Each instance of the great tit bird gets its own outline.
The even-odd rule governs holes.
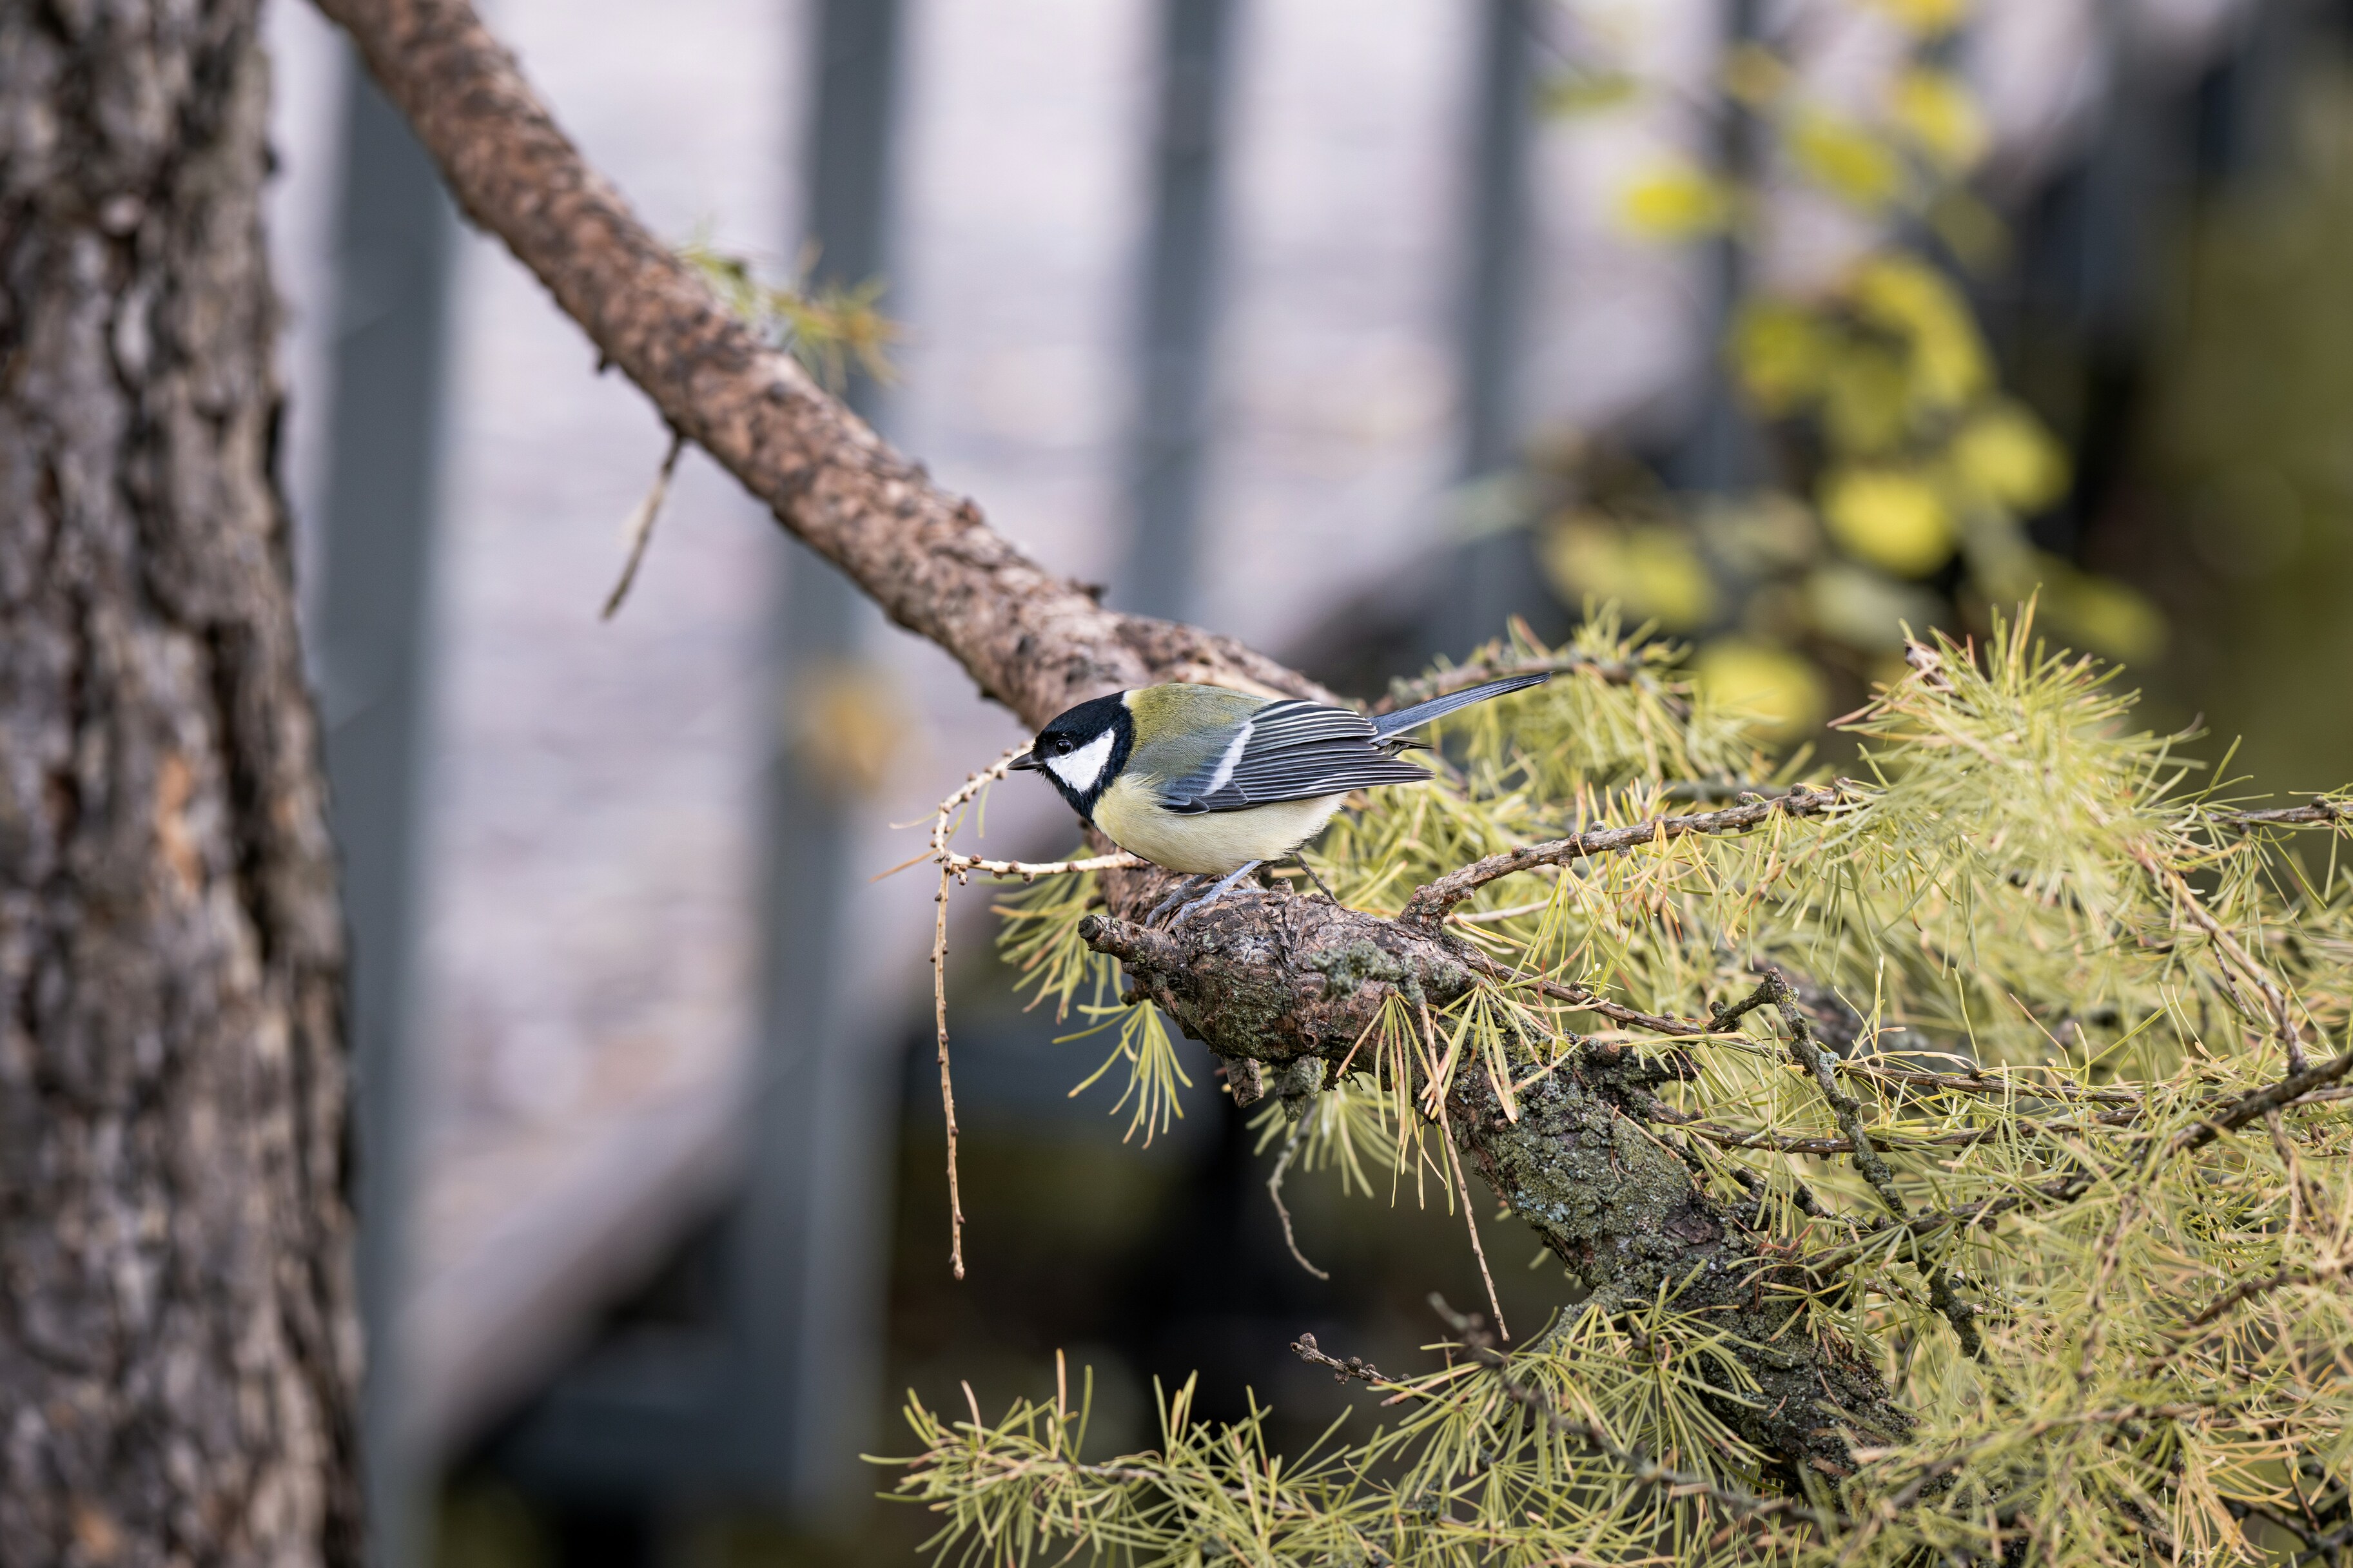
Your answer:
[[[1451,711],[1549,679],[1543,672],[1494,680],[1378,717],[1302,700],[1273,700],[1213,686],[1172,683],[1119,692],[1078,705],[1051,721],[1010,768],[1042,772],[1077,812],[1122,847],[1169,870],[1224,879],[1176,917],[1218,899],[1257,866],[1292,854],[1320,832],[1354,789],[1427,779],[1429,773],[1399,759],[1398,752],[1422,744],[1410,732]]]

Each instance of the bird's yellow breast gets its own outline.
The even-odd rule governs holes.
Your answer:
[[[1092,819],[1120,847],[1166,868],[1191,874],[1226,874],[1251,862],[1278,860],[1318,834],[1345,800],[1346,792],[1236,810],[1178,816],[1157,804],[1158,781],[1125,774],[1114,781],[1095,805]]]

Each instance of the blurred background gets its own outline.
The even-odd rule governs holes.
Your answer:
[[[571,132],[659,231],[786,285],[869,290],[895,333],[887,379],[846,367],[844,393],[1036,556],[1132,607],[1231,631],[1356,696],[1525,621],[1552,637],[1605,601],[1691,646],[1693,668],[1807,745],[1892,667],[1905,626],[1968,635],[2029,595],[2054,639],[2127,662],[2152,725],[2200,728],[2247,790],[2316,792],[2353,777],[2353,8],[2341,0],[495,0],[484,8]],[[1287,1352],[1295,1336],[1408,1367],[1432,1331],[1426,1294],[1480,1294],[1458,1216],[1295,1174],[1287,1190],[1314,1279],[1283,1248],[1261,1150],[1193,1046],[1182,1121],[1147,1144],[1088,1076],[1109,1046],[1018,1010],[978,891],[955,903],[950,974],[970,1279],[952,1280],[926,965],[932,879],[871,879],[923,847],[909,822],[1022,733],[937,651],[892,629],[691,451],[628,603],[599,621],[668,433],[503,251],[458,225],[423,159],[312,11],[279,5],[275,244],[287,310],[288,459],[355,937],[372,1485],[386,1567],[903,1563],[929,1531],[859,1456],[904,1450],[900,1402],[990,1410],[1091,1367],[1099,1451],[1151,1442],[1155,1394],[1198,1373],[1205,1415],[1271,1404],[1282,1439],[1301,1447],[1351,1401]],[[1047,857],[1074,838],[1050,792],[1014,782],[989,803],[992,852]],[[1509,1221],[1487,1229],[1506,1310],[1525,1332],[1558,1300],[1560,1278]]]

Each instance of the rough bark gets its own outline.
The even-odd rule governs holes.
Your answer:
[[[357,1353],[341,1171],[344,1086],[339,1043],[340,920],[291,605],[287,520],[272,479],[275,314],[259,226],[268,89],[252,0],[0,5],[0,1558],[11,1565],[356,1563],[353,1417]]]
[[[957,657],[984,689],[1035,725],[1078,700],[1149,681],[1188,678],[1310,695],[1313,683],[1239,645],[1198,630],[1104,611],[1090,589],[1052,575],[989,528],[973,503],[941,490],[727,312],[584,162],[466,0],[318,0],[353,35],[375,78],[411,120],[470,219],[501,238],[616,365],[646,392],[672,428],[706,448],[799,537],[838,565],[895,619]],[[1500,1117],[1480,1071],[1466,1071],[1451,1110],[1458,1137],[1484,1175],[1595,1290],[1646,1300],[1660,1280],[1695,1278],[1685,1302],[1735,1314],[1732,1325],[1757,1343],[1752,1368],[1773,1396],[1763,1412],[1736,1411],[1742,1428],[1787,1470],[1845,1465],[1840,1426],[1887,1432],[1904,1422],[1873,1373],[1837,1343],[1775,1334],[1787,1319],[1768,1308],[1779,1268],[1631,1118],[1648,1100],[1630,1068],[1594,1061],[1534,1089],[1517,1122]],[[1160,872],[1107,875],[1111,916],[1086,928],[1097,949],[1121,957],[1144,990],[1220,1056],[1272,1068],[1277,1090],[1304,1091],[1323,1062],[1345,1052],[1388,989],[1410,987],[1440,1004],[1471,983],[1465,956],[1435,927],[1399,924],[1285,894],[1246,893],[1169,937],[1138,923],[1166,889]]]

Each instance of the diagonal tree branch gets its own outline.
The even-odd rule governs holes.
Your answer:
[[[1088,588],[1049,572],[989,527],[973,502],[944,490],[724,307],[581,155],[467,0],[319,0],[320,9],[351,33],[373,77],[406,117],[469,219],[502,240],[588,335],[605,359],[647,393],[671,430],[704,449],[774,511],[781,524],[844,572],[894,620],[956,657],[984,690],[1034,726],[1075,702],[1124,687],[1187,678],[1329,699],[1314,683],[1234,641],[1187,626],[1105,611]]]

